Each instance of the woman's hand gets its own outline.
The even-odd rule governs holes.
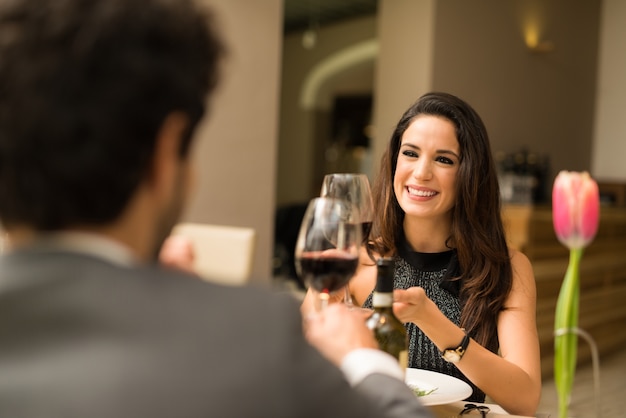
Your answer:
[[[423,317],[425,310],[425,306],[428,300],[429,300],[425,293],[424,289],[420,287],[412,287],[405,290],[398,289],[394,290],[394,300],[393,309],[396,316],[399,320],[405,323],[418,321]]]

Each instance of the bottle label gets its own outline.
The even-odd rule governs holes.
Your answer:
[[[373,307],[389,307],[393,305],[393,294],[391,293],[384,293],[374,292],[372,298],[372,303]]]

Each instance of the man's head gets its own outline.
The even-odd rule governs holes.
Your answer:
[[[141,184],[152,181],[156,171],[155,156],[166,151],[158,144],[167,121],[175,121],[164,133],[180,136],[173,151],[183,166],[186,161],[194,128],[203,115],[205,100],[217,82],[218,62],[223,48],[209,23],[208,16],[198,13],[189,0],[10,0],[0,5],[0,217],[5,227],[25,227],[40,231],[50,231],[87,226],[106,225],[115,222],[133,199]],[[172,202],[172,208],[162,208],[164,224],[175,222],[178,202]],[[173,177],[184,177],[173,170]]]

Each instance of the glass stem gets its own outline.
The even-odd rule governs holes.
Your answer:
[[[329,303],[329,299],[330,297],[329,293],[325,292],[321,292],[319,295],[320,305],[320,310],[323,311],[326,309]]]
[[[353,307],[354,306],[350,291],[349,286],[346,285],[344,288],[345,295],[344,298],[344,304],[349,307]]]

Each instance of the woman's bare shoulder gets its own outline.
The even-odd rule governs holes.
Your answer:
[[[509,249],[509,252],[514,275],[515,275],[517,271],[525,275],[530,274],[532,275],[532,265],[528,257],[522,252],[516,249]]]

